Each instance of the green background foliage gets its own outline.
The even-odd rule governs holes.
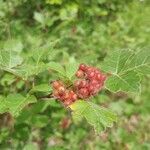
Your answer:
[[[113,149],[146,150],[150,149],[150,143],[149,127],[150,119],[149,115],[150,109],[150,104],[148,101],[150,98],[149,88],[150,60],[149,48],[150,34],[150,19],[149,15],[150,9],[150,4],[148,0],[126,0],[122,1],[114,0],[88,0],[84,1],[78,0],[69,1],[65,0],[1,0],[0,3],[0,114],[0,149],[16,149],[35,150],[40,149],[49,150],[54,149],[69,150],[88,149],[86,150]],[[83,62],[100,68],[109,75],[104,88],[96,97],[92,98],[91,102],[79,101],[70,107],[73,110],[72,117],[69,108],[65,109],[59,102],[45,96],[51,92],[50,82],[59,78],[68,83],[72,83],[75,79],[73,75],[78,67],[78,64]],[[112,128],[105,128],[113,125],[112,122],[116,120],[116,113],[119,118]],[[100,131],[102,127],[105,131],[95,133],[95,130]],[[89,125],[86,121],[93,125],[94,129]],[[86,111],[81,112],[82,108]]]

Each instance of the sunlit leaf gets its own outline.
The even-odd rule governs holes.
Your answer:
[[[45,84],[42,84],[34,86],[31,90],[31,92],[49,92],[53,89],[49,86],[51,85]]]
[[[106,88],[107,88],[112,91],[116,92],[117,91],[129,91],[133,92],[141,90],[140,89],[140,75],[145,75],[150,74],[150,54],[147,49],[146,48],[141,50],[136,51],[128,50],[118,50],[110,52],[108,54],[101,65],[101,69],[111,74],[111,76],[107,79],[106,84]]]
[[[59,73],[64,76],[65,76],[65,71],[63,67],[61,67],[63,66],[58,63],[54,62],[51,62],[46,65],[50,68],[48,69],[51,69]]]
[[[79,119],[80,118],[84,118],[86,119],[88,123],[92,125],[96,131],[97,132],[102,132],[100,131],[105,130],[106,127],[110,127],[112,126],[114,121],[117,121],[117,117],[116,114],[115,114],[109,110],[105,108],[99,106],[91,102],[89,102],[82,100],[78,100],[80,101],[77,101],[70,106],[71,110],[73,111],[72,113],[74,117],[75,118]]]
[[[21,110],[27,105],[31,103],[35,103],[36,102],[36,98],[33,96],[29,96],[25,97],[19,94],[12,94],[8,95],[6,98],[2,98],[0,101],[0,113],[8,112],[12,114],[14,116],[18,116]]]
[[[0,69],[5,68],[12,69],[10,68],[16,67],[16,66],[21,64],[23,60],[21,56],[15,51],[11,50],[0,50]]]

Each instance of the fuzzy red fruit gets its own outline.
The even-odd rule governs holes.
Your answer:
[[[53,91],[53,96],[55,97],[59,97],[58,91]]]
[[[106,80],[106,76],[104,75],[102,75],[101,78],[102,81],[105,81]]]
[[[84,64],[80,64],[79,69],[83,71],[85,71],[87,68],[88,67]]]
[[[64,101],[63,103],[66,107],[72,104],[73,102],[69,100]]]
[[[88,78],[93,78],[95,75],[94,71],[88,73]]]
[[[77,98],[77,95],[73,92],[75,91],[70,91],[69,94],[69,99],[74,102]]]
[[[81,98],[87,98],[89,94],[88,89],[86,88],[81,88],[78,92],[78,96]]]
[[[58,91],[58,93],[64,93],[65,92],[65,88],[62,86],[61,86],[57,89]]]
[[[97,67],[95,70],[95,74],[100,74],[101,73],[99,69],[98,71]]]
[[[78,88],[81,82],[80,80],[76,80],[74,84],[75,88]]]
[[[87,67],[87,68],[86,72],[89,73],[94,71],[94,68],[90,67]]]
[[[94,86],[93,85],[89,85],[88,89],[89,91],[90,92],[94,90]]]
[[[93,80],[89,83],[94,86],[96,86],[98,83],[98,81],[94,79],[95,80]]]
[[[76,75],[79,79],[80,78],[84,77],[84,72],[82,70],[78,70],[76,73]]]
[[[87,87],[87,83],[88,84],[86,80],[84,80],[80,81],[80,83],[79,88],[86,87]]]
[[[69,99],[69,93],[67,91],[62,98],[64,99],[62,100],[66,100]]]
[[[74,102],[77,98],[77,95],[75,94],[73,96],[72,94],[72,99]]]
[[[52,87],[56,89],[60,87],[61,86],[63,86],[63,83],[60,81],[55,81],[52,83]]]
[[[102,76],[101,74],[97,74],[96,77],[96,79],[100,81]]]

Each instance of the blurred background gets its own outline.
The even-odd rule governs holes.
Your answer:
[[[53,46],[53,50],[47,58],[62,64],[69,62],[69,58],[75,58],[78,62],[82,62],[94,65],[98,65],[111,50],[128,48],[133,49],[147,47],[150,43],[150,1],[148,0],[86,0],[24,0],[0,0],[0,49],[12,49],[24,57],[28,57],[36,49],[40,49],[44,45],[48,50]],[[118,122],[111,128],[99,134],[95,134],[94,130],[84,121],[77,124],[73,122],[69,112],[63,108],[60,104],[54,101],[41,101],[23,110],[19,116],[15,119],[8,113],[0,115],[0,150],[18,149],[19,150],[52,150],[111,150],[150,150],[150,101],[149,103],[150,95],[149,89],[150,87],[149,79],[147,76],[143,81],[141,88],[141,93],[136,94],[119,92],[114,94],[106,90],[102,91],[93,101],[103,106],[109,107],[110,109],[118,114]],[[22,80],[18,80],[15,76],[9,73],[0,71],[0,95],[8,95],[8,93],[25,93],[30,88],[28,84]],[[40,73],[36,79],[36,83],[45,83],[50,81],[55,78],[51,73]]]

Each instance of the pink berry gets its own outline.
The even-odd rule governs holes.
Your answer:
[[[76,75],[79,79],[80,78],[84,77],[84,72],[82,70],[78,70],[76,73]]]
[[[89,78],[93,78],[95,74],[93,70],[92,72],[89,72],[88,75]]]
[[[88,67],[84,64],[80,64],[79,69],[83,71],[85,71],[87,68]]]

